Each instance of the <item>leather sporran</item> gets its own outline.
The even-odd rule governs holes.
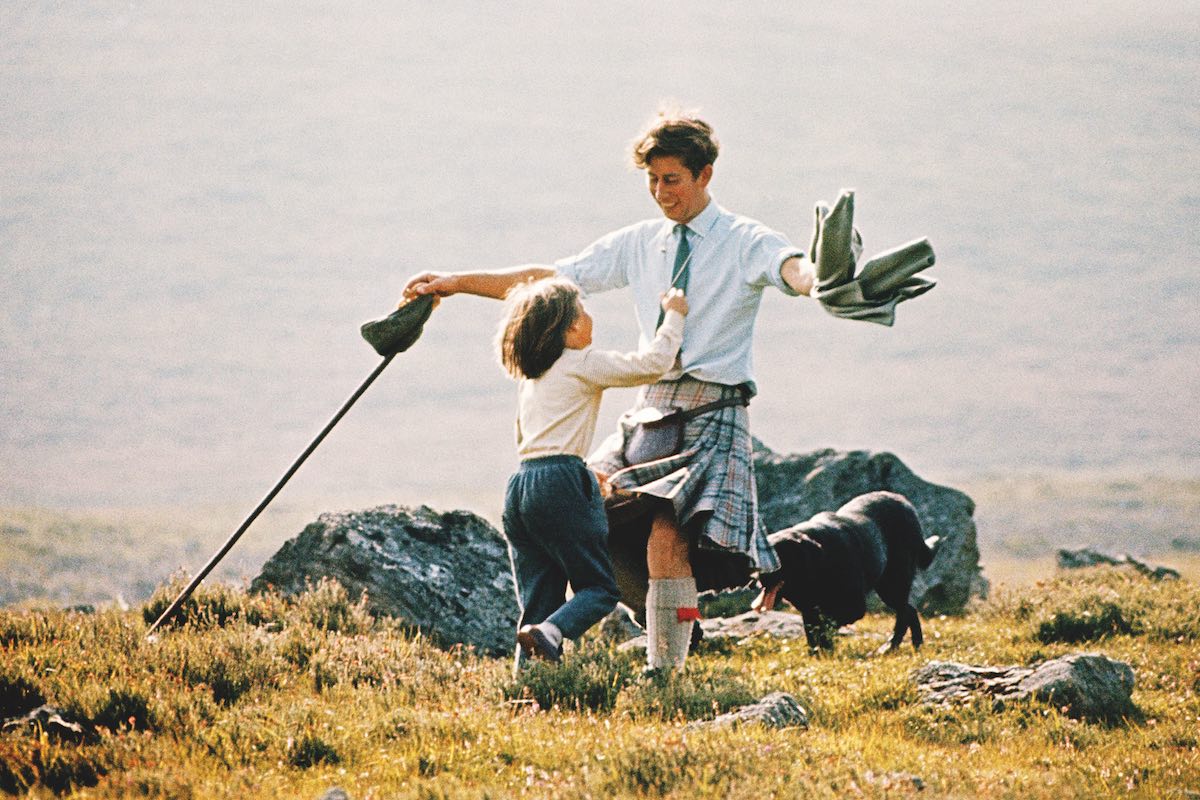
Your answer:
[[[666,413],[652,407],[646,407],[630,417],[631,429],[625,443],[624,460],[630,466],[659,460],[678,454],[683,447],[686,416],[680,409],[675,408]]]

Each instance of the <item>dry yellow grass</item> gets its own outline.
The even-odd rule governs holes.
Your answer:
[[[514,683],[506,661],[435,649],[427,641],[370,618],[335,585],[322,584],[294,602],[208,587],[184,610],[189,623],[147,643],[143,631],[177,587],[165,588],[146,609],[128,612],[0,611],[0,696],[10,706],[35,696],[103,725],[83,744],[61,743],[29,731],[0,735],[0,788],[37,797],[314,798],[332,785],[343,786],[353,798],[614,797],[937,797],[1008,798],[1182,797],[1200,785],[1200,619],[1200,592],[1188,581],[1153,582],[1132,571],[1099,568],[997,594],[965,615],[927,619],[927,648],[878,658],[871,653],[891,628],[888,615],[867,616],[831,655],[813,656],[802,643],[757,639],[734,646],[705,643],[683,677],[641,679],[636,659],[590,640],[558,666],[531,670]],[[1077,721],[1044,703],[935,709],[922,706],[908,676],[928,659],[1019,665],[1078,650],[1099,651],[1134,666],[1139,718],[1108,725]],[[793,693],[812,716],[808,729],[691,730],[686,724],[776,689]],[[1060,641],[1063,617],[1096,605],[1110,607],[1125,624],[1121,633],[1083,626],[1084,641]]]

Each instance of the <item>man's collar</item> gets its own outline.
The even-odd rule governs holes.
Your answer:
[[[710,200],[706,207],[690,221],[686,224],[689,234],[703,238],[710,233],[721,214],[721,209],[710,194]],[[677,224],[667,218],[664,222],[664,231],[670,236]]]

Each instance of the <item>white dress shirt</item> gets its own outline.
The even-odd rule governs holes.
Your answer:
[[[764,288],[772,285],[790,296],[797,293],[782,279],[781,266],[788,257],[804,255],[782,235],[753,220],[725,211],[713,201],[687,225],[691,250],[687,296],[690,308],[678,367],[664,377],[669,380],[685,374],[701,380],[729,385],[753,382],[752,345],[753,328]],[[633,287],[641,343],[647,343],[658,317],[660,296],[669,286],[679,237],[671,220],[660,218],[631,225],[602,237],[579,254],[555,262],[556,271],[590,293],[629,286]]]

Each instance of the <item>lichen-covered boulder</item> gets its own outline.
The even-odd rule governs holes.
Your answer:
[[[946,662],[930,662],[913,673],[912,678],[924,703],[934,705],[950,705],[969,702],[978,697],[990,697],[996,705],[1033,698],[1052,703],[1065,709],[1070,716],[1093,721],[1113,721],[1139,716],[1131,699],[1136,677],[1130,665],[1096,653],[1077,653],[1049,660],[1033,666],[985,666]]]
[[[364,511],[323,514],[269,559],[251,585],[252,592],[272,587],[285,595],[297,595],[323,576],[338,580],[355,598],[364,590],[372,613],[396,617],[444,644],[467,644],[493,656],[512,652],[518,612],[507,545],[501,534],[487,521],[467,511],[438,512],[427,507],[414,508],[385,506]]]

